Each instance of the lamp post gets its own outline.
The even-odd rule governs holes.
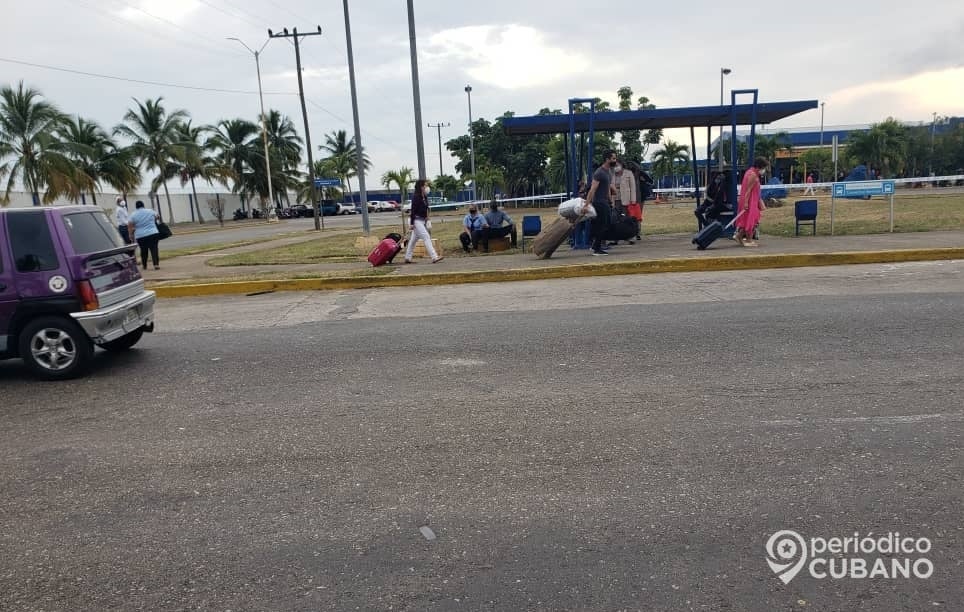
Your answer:
[[[267,175],[267,182],[269,201],[271,204],[269,211],[273,210],[275,203],[273,197],[273,191],[268,141],[263,100],[262,84],[260,72],[260,54],[270,41],[270,37],[265,42],[260,49],[256,51],[247,46],[243,41],[235,37],[229,37],[228,40],[233,40],[239,43],[254,55],[257,73],[260,104],[260,119]]]
[[[936,118],[937,113],[934,111],[932,119],[931,142],[931,147],[929,175],[932,176],[934,175],[933,166],[933,162],[935,146],[935,140]]]
[[[472,131],[472,118],[471,95],[472,89],[471,85],[466,85],[465,90],[468,97],[469,130],[470,142],[470,154],[471,164],[472,184],[471,195],[472,201],[476,201],[476,176],[474,144],[474,137]]]
[[[721,67],[720,72],[720,106],[722,107],[724,103],[724,76],[731,74],[732,70],[728,68]],[[721,124],[720,129],[720,135],[718,145],[719,171],[723,171],[723,147],[722,143],[723,133],[723,127]],[[735,138],[735,134],[730,136]]]
[[[825,102],[821,102],[820,106],[821,108],[821,114],[820,135],[820,139],[819,143],[821,148],[823,147],[824,143],[824,112]]]

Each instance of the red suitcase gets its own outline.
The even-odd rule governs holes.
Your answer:
[[[385,238],[380,242],[368,256],[368,261],[375,267],[385,264],[390,259],[394,257],[401,249],[400,244],[391,238]]]

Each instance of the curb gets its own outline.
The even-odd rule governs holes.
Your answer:
[[[964,259],[964,247],[947,248],[793,254],[678,258],[619,262],[501,270],[400,275],[331,277],[308,279],[245,281],[151,287],[159,298],[200,297],[204,296],[248,294],[281,291],[306,291],[360,289],[389,287],[420,286],[555,279],[618,275],[718,271],[871,264]]]

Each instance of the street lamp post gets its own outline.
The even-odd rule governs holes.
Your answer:
[[[240,38],[231,37],[227,40],[233,40],[239,43],[254,55],[257,73],[260,104],[260,115],[262,136],[266,166],[268,194],[270,203],[269,212],[273,210],[275,203],[273,197],[273,191],[268,141],[263,100],[262,84],[260,70],[260,54],[270,41],[270,37],[265,42],[260,49],[256,51],[247,46]]]
[[[472,201],[476,201],[476,176],[474,142],[474,137],[472,131],[472,118],[471,95],[472,89],[471,85],[466,85],[465,90],[467,94],[468,98],[469,127],[470,145],[471,172],[472,176],[472,186],[471,195]]]
[[[732,70],[728,68],[720,68],[720,106],[722,107],[724,103],[724,76],[731,74]],[[723,127],[721,124],[720,129],[720,135],[718,145],[719,171],[723,171],[723,147],[722,143],[723,133]],[[735,134],[730,136],[735,138]]]

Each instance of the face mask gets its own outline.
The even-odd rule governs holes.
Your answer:
[[[621,166],[617,165],[613,167],[615,168],[615,170],[617,173],[622,172],[623,168]]]
[[[608,163],[611,168],[615,168],[617,166],[617,162],[613,161],[612,161]]]
[[[427,186],[426,185],[423,189],[423,194],[426,195],[426,196],[430,194],[430,188]]]

